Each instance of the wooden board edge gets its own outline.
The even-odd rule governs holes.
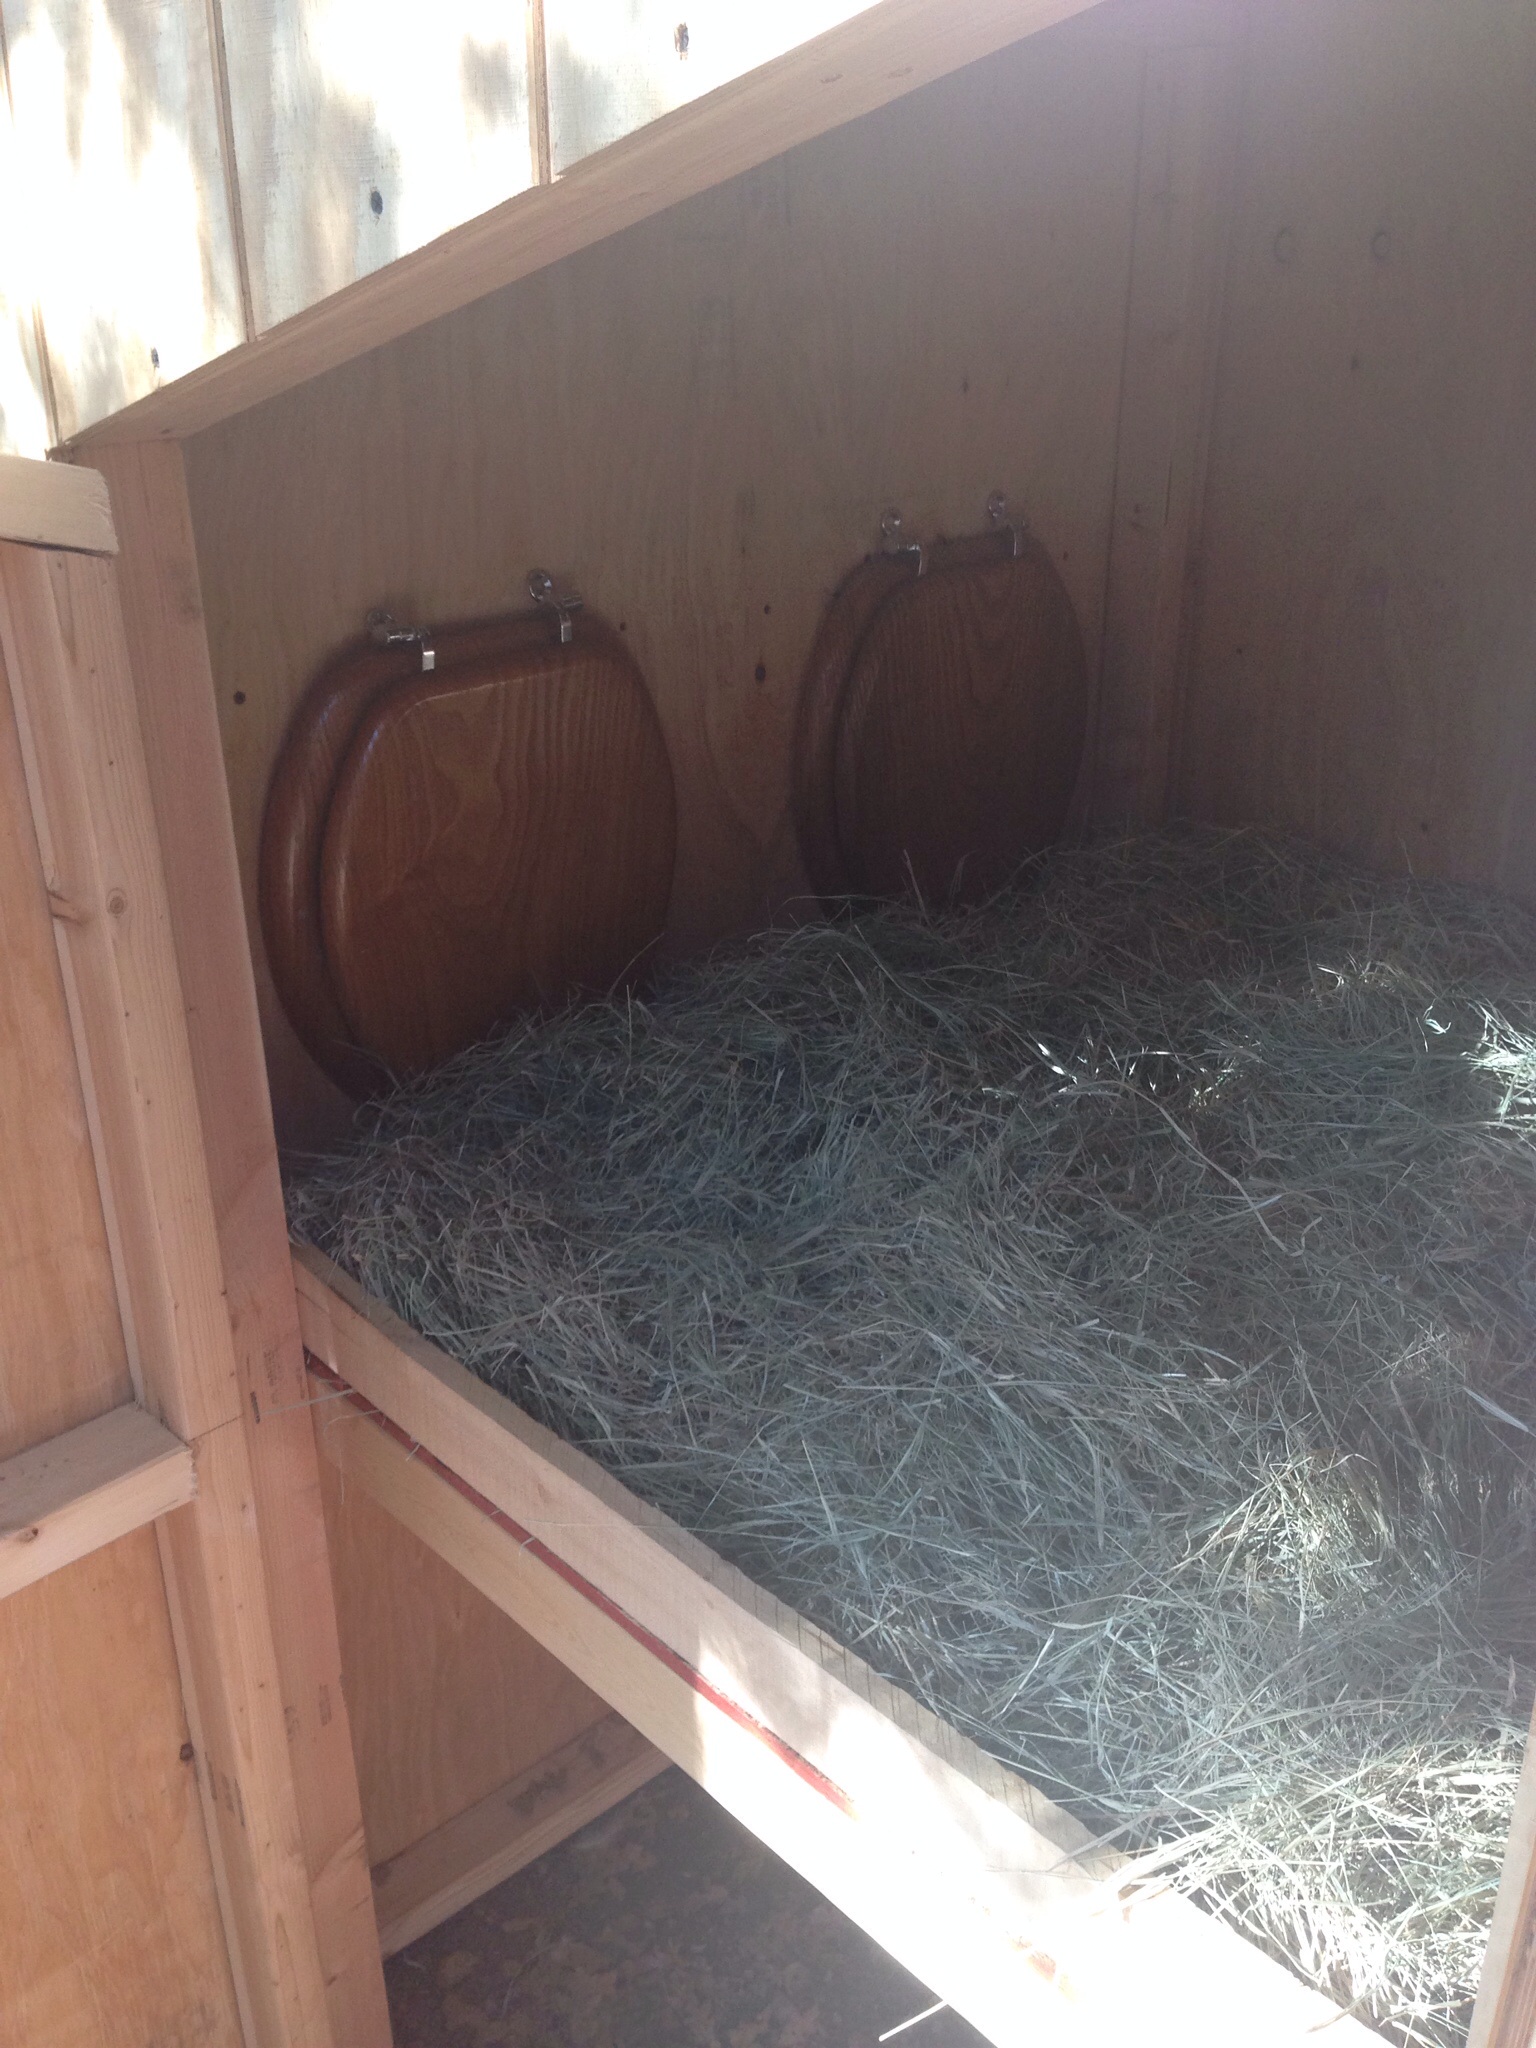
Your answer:
[[[1529,2048],[1536,2035],[1536,1716],[1533,1712],[1477,1999],[1469,2029],[1467,2048]]]
[[[106,479],[98,471],[69,464],[0,454],[0,540],[65,551],[110,556],[119,552]]]
[[[0,1462],[0,1600],[185,1505],[197,1491],[192,1449],[132,1401]]]
[[[877,0],[853,18],[663,116],[578,163],[551,184],[535,185],[182,377],[85,429],[69,445],[75,453],[113,442],[187,437],[340,365],[918,88],[1100,4],[1102,0]]]
[[[832,1680],[820,1664],[740,1607],[732,1646],[717,1627],[701,1630],[707,1672],[659,1646],[617,1601],[547,1556],[547,1547],[465,1482],[426,1444],[375,1410],[372,1421],[339,1403],[319,1433],[325,1456],[464,1575],[860,1925],[997,2043],[1098,2042],[1148,2012],[1167,2013],[1183,2048],[1220,2048],[1239,2035],[1254,2048],[1297,2048],[1324,2029],[1334,2048],[1361,2048],[1381,2037],[1188,1900],[1163,1889],[1121,1891],[1111,1864],[1079,1862],[920,1743],[886,1708]],[[597,1496],[580,1504],[564,1493],[564,1527],[607,1551],[616,1586],[633,1588],[638,1551],[640,1572],[677,1579],[680,1610],[706,1608],[717,1588],[682,1581],[690,1566],[649,1549],[639,1526],[615,1527]],[[377,1389],[361,1352],[387,1340],[349,1311],[328,1324],[316,1305],[320,1283],[295,1261],[307,1345],[336,1372],[359,1366]],[[426,1369],[403,1351],[396,1357],[402,1386]],[[511,1432],[502,1452],[510,1466],[528,1446]],[[850,1768],[841,1779],[824,1767],[835,1759]],[[476,1404],[473,1431],[489,1420]]]
[[[373,1870],[381,1954],[387,1958],[421,1937],[594,1820],[670,1766],[666,1757],[618,1714],[610,1715]]]

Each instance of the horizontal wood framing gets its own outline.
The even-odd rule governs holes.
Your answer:
[[[1300,2043],[1324,2025],[1337,2048],[1377,2038],[1227,1929],[1169,1891],[1126,1887],[1118,1860],[1100,1853],[1079,1824],[407,1328],[316,1253],[300,1248],[294,1262],[306,1347],[362,1399],[337,1402],[323,1425],[328,1457],[561,1658],[642,1733],[1001,2048],[1146,2038],[1149,2014],[1162,2015],[1182,2046]]]
[[[131,1402],[0,1463],[0,1599],[10,1595],[188,1502],[197,1489],[192,1451],[138,1405]]]
[[[529,189],[117,412],[75,437],[76,452],[111,442],[188,436],[304,382],[597,241],[1012,43],[1083,12],[1098,0],[879,0],[855,18],[650,124],[577,164],[557,182]]]
[[[615,1805],[667,1767],[667,1758],[618,1715],[612,1714],[373,1871],[381,1952],[388,1957],[422,1936]]]
[[[102,555],[116,555],[118,547],[106,480],[91,468],[0,454],[0,541],[13,541],[31,545]]]

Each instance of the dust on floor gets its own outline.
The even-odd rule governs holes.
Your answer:
[[[679,1772],[672,1770],[391,1960],[386,1972],[396,2048],[874,2048],[879,2036],[933,2004],[931,1993]],[[947,2010],[900,2033],[890,2048],[987,2048],[981,2035]]]

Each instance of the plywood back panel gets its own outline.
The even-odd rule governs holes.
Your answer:
[[[1095,663],[1108,542],[1145,53],[1134,37],[1083,39],[1072,24],[999,54],[190,442],[189,478],[237,833],[249,888],[267,778],[291,710],[323,657],[378,603],[416,621],[450,620],[505,608],[535,561],[570,580],[626,635],[655,691],[677,783],[679,843],[669,944],[680,951],[757,923],[805,893],[789,800],[791,737],[800,677],[826,599],[876,539],[881,509],[896,503],[917,534],[974,532],[995,488],[1024,512],[1063,574]],[[288,1136],[314,1134],[335,1101],[286,1028],[259,967],[277,1113]]]
[[[348,1699],[370,1861],[377,1866],[462,1813],[607,1715],[607,1706],[493,1604],[341,1475],[324,1455],[320,1461]],[[333,1403],[315,1410],[317,1430],[365,1428],[353,1412]]]
[[[1536,899],[1536,576],[1536,345],[1536,9],[1499,0],[1317,0],[1305,7],[1264,0],[1255,9],[1199,586],[1199,629],[1182,725],[1178,807],[1223,822],[1259,822],[1311,835],[1391,868],[1469,878]]]

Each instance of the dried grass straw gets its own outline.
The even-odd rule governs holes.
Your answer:
[[[649,1001],[579,1008],[470,1053],[365,1114],[356,1143],[293,1179],[292,1223],[420,1329],[975,1738],[1390,2033],[1417,2044],[1463,2039],[1508,1826],[1528,1696],[1536,1135],[1536,925],[1508,906],[1454,891],[1366,880],[1306,850],[1188,831],[1053,853],[1013,897],[967,913],[903,909],[770,934],[669,979]]]

